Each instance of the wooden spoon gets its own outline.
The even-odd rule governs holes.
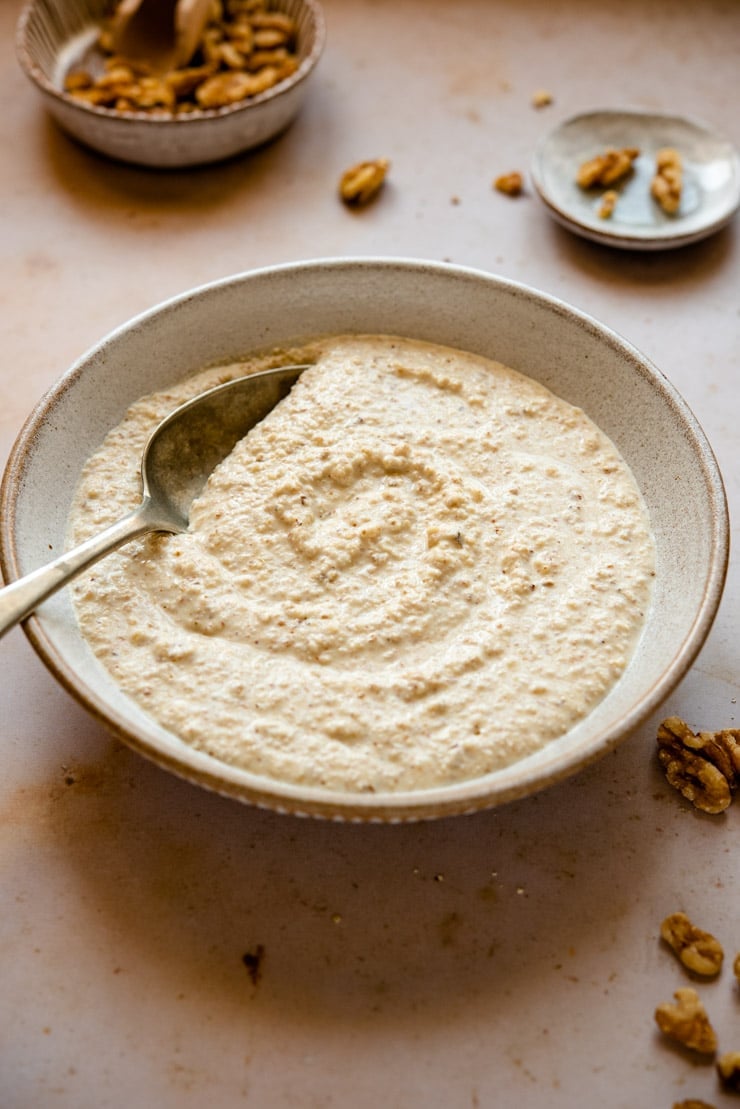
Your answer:
[[[111,28],[114,52],[129,61],[145,65],[155,73],[160,73],[188,64],[199,42],[211,8],[211,0],[122,0],[116,11]]]

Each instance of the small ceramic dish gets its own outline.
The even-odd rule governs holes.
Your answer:
[[[84,144],[115,159],[150,167],[173,168],[200,165],[222,160],[267,142],[289,127],[301,107],[325,43],[325,25],[322,10],[317,0],[282,0],[277,7],[296,20],[298,69],[289,77],[264,92],[230,106],[175,115],[156,115],[96,106],[79,101],[63,91],[66,74],[94,58],[100,24],[109,7],[107,0],[27,0],[19,18],[15,44],[20,64],[41,95],[50,114],[65,131]]]
[[[351,332],[400,335],[439,343],[497,359],[534,378],[590,415],[612,439],[631,467],[648,507],[656,544],[656,579],[643,633],[626,672],[602,702],[572,730],[537,753],[490,774],[454,784],[398,793],[354,793],[287,784],[226,764],[188,745],[158,724],[122,692],[82,639],[67,589],[47,600],[23,626],[33,645],[53,674],[84,706],[127,743],[163,767],[198,784],[239,799],[283,811],[352,820],[406,820],[465,813],[530,794],[570,774],[607,751],[655,710],[687,671],[709,631],[721,597],[728,559],[728,520],[723,485],[713,454],[694,416],[666,378],[632,346],[593,319],[542,292],[474,270],[428,262],[376,259],[330,259],[275,267],[228,278],[174,298],[119,328],[73,366],[39,404],[15,443],[0,490],[0,564],[7,582],[36,568],[64,546],[71,501],[84,464],[133,401],[210,365],[225,364],[258,349],[291,347],[312,335]]]
[[[656,250],[687,245],[714,233],[729,221],[740,204],[740,158],[731,143],[700,122],[681,117],[634,110],[598,110],[571,117],[543,138],[535,152],[531,168],[534,186],[556,220],[579,235],[610,246],[636,250]],[[619,193],[616,206],[610,219],[598,215],[604,188],[583,189],[575,182],[579,165],[610,148],[637,147],[641,151],[630,174],[612,187]],[[683,161],[683,188],[679,210],[673,215],[666,214],[650,194],[650,183],[655,171],[655,155],[661,147],[675,147]]]

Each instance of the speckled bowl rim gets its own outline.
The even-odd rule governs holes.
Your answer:
[[[192,126],[211,120],[236,115],[285,95],[306,78],[316,66],[324,50],[326,41],[326,25],[323,10],[318,0],[300,0],[305,8],[310,11],[314,32],[314,43],[293,74],[263,92],[231,105],[212,109],[200,109],[180,114],[154,114],[143,111],[118,110],[90,104],[70,96],[48,79],[39,65],[35,62],[26,46],[27,25],[36,5],[36,0],[26,0],[16,23],[15,40],[16,55],[23,70],[31,81],[44,93],[65,105],[102,119],[126,120],[147,123],[153,127]]]
[[[570,231],[593,242],[623,250],[650,251],[679,248],[701,241],[722,229],[732,220],[740,204],[740,159],[730,140],[705,121],[689,115],[656,111],[638,107],[627,106],[622,108],[608,107],[590,109],[564,119],[539,140],[531,160],[530,171],[536,192],[555,220]],[[645,231],[641,233],[631,233],[605,219],[598,228],[578,218],[578,214],[558,202],[551,194],[546,183],[543,169],[547,148],[560,132],[579,123],[593,119],[618,116],[633,117],[639,120],[663,120],[673,123],[678,122],[730,147],[735,181],[735,199],[721,214],[690,231],[682,230],[679,221],[674,228],[667,226],[662,230]]]
[[[316,268],[343,271],[348,281],[354,267],[382,267],[416,274],[450,274],[459,280],[488,283],[490,287],[547,309],[607,344],[653,387],[680,422],[682,432],[689,438],[701,471],[711,522],[711,534],[704,587],[691,626],[657,679],[611,725],[582,746],[563,754],[555,740],[539,752],[533,772],[524,760],[487,775],[450,785],[415,791],[362,794],[298,786],[254,775],[187,747],[183,757],[173,757],[136,733],[118,711],[81,680],[49,637],[39,614],[29,617],[22,627],[36,652],[58,682],[110,732],[163,769],[224,796],[283,813],[344,821],[394,823],[467,814],[522,798],[557,783],[600,758],[641,725],[685,676],[707,637],[720,604],[729,561],[729,519],[724,485],[714,454],[699,423],[678,391],[642,353],[611,329],[559,299],[529,286],[468,267],[410,259],[363,257],[316,259],[261,268],[213,281],[166,300],[120,326],[84,354],[42,398],[27,419],[14,444],[0,486],[0,567],[7,583],[19,577],[16,537],[16,500],[23,490],[25,460],[61,397],[73,387],[88,363],[162,313],[176,312],[194,298],[216,295],[222,288],[289,273],[308,281]]]

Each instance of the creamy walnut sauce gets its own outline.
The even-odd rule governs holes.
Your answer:
[[[593,708],[621,676],[634,649],[649,601],[655,556],[648,518],[634,479],[612,443],[584,414],[533,381],[501,365],[460,351],[393,337],[339,336],[282,355],[213,369],[136,403],[86,466],[72,514],[71,534],[75,542],[101,529],[137,503],[139,454],[154,424],[177,404],[216,383],[281,362],[312,362],[284,401],[242,440],[215,472],[192,509],[188,533],[139,540],[94,566],[73,588],[82,633],[121,687],[172,733],[221,760],[282,781],[350,791],[416,790],[460,781],[506,766],[562,735]]]

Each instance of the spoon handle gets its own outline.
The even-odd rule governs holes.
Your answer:
[[[28,574],[0,590],[0,638],[17,623],[25,618],[44,600],[89,566],[121,545],[138,536],[154,530],[171,531],[178,530],[174,525],[163,522],[161,514],[156,512],[150,498],[145,498],[137,509],[102,532],[96,535],[44,566]]]

